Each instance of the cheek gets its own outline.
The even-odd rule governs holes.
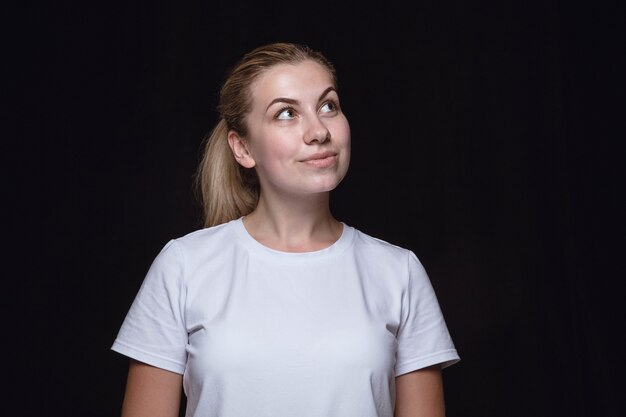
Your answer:
[[[336,141],[342,144],[349,150],[351,142],[351,134],[349,125],[347,121],[337,124],[335,131],[334,137]]]
[[[344,147],[344,158],[345,170],[347,171],[350,162],[351,152],[351,133],[349,125],[346,121],[341,131],[341,140]]]
[[[279,166],[282,162],[291,157],[297,152],[298,148],[296,141],[293,140],[293,136],[267,133],[267,135],[256,137],[256,141],[253,147],[252,147],[255,159],[258,164],[266,166]]]
[[[331,122],[333,124],[328,128],[332,129],[331,133],[334,133],[334,136],[338,138],[342,138],[349,141],[350,137],[350,126],[348,121],[344,114],[339,117],[333,118]]]

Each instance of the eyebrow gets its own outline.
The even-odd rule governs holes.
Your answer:
[[[278,103],[285,103],[294,105],[299,104],[299,100],[283,97],[279,97],[274,99],[268,104],[266,110],[270,108],[273,104]],[[320,101],[327,95],[332,91],[336,91],[336,88],[334,86],[330,86],[324,90],[320,95],[318,99],[318,101]]]

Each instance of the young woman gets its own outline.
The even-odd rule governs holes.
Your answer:
[[[413,252],[367,235],[334,218],[329,208],[329,194],[345,176],[350,162],[350,128],[339,102],[334,67],[323,55],[302,45],[279,43],[261,46],[245,55],[231,71],[221,90],[218,108],[221,118],[208,140],[198,177],[205,208],[207,227],[167,243],[155,259],[111,349],[131,358],[122,416],[178,417],[182,388],[187,398],[186,415],[208,417],[389,417],[444,416],[444,405],[441,369],[459,360],[426,272]]]

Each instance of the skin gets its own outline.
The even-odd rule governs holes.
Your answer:
[[[163,370],[137,361],[131,361],[121,417],[178,417],[182,388],[182,375]],[[440,367],[436,365],[396,377],[396,400],[394,417],[445,417],[443,387]]]
[[[350,131],[347,119],[343,113],[330,75],[324,67],[312,61],[306,61],[295,65],[277,65],[260,76],[251,86],[252,109],[247,118],[249,136],[244,138],[233,131],[228,132],[228,141],[236,160],[243,166],[257,170],[262,190],[257,208],[244,219],[244,225],[250,234],[261,243],[274,249],[291,252],[302,252],[318,250],[333,244],[342,234],[342,224],[333,217],[329,208],[329,194],[341,181],[347,173],[350,159]],[[178,417],[183,376],[135,361],[131,361],[121,417]],[[440,369],[438,365],[396,377],[396,394],[395,417],[444,417],[443,389]]]
[[[261,243],[274,249],[293,252],[317,250],[328,246],[339,238],[343,226],[332,217],[329,208],[329,192],[337,186],[347,173],[350,157],[350,130],[348,122],[340,107],[338,95],[334,88],[331,76],[323,66],[312,61],[306,61],[296,65],[277,65],[259,77],[252,85],[252,109],[247,118],[249,136],[244,138],[233,131],[229,132],[228,139],[236,159],[242,166],[256,169],[261,185],[261,194],[257,208],[244,219],[244,224],[251,235]]]
[[[151,366],[131,359],[130,364],[121,415],[123,417],[178,417],[182,390],[182,375]]]
[[[402,375],[396,378],[396,392],[395,417],[445,417],[444,391],[440,366],[435,364],[434,366],[429,367]]]

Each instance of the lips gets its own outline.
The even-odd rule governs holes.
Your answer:
[[[324,151],[326,152],[322,152],[316,153],[310,156],[303,160],[302,161],[302,162],[306,162],[320,160],[324,160],[331,157],[335,157],[337,154],[334,152],[328,151]]]
[[[313,154],[301,161],[301,162],[310,167],[317,169],[322,169],[331,167],[335,165],[337,161],[337,152],[326,151]]]

